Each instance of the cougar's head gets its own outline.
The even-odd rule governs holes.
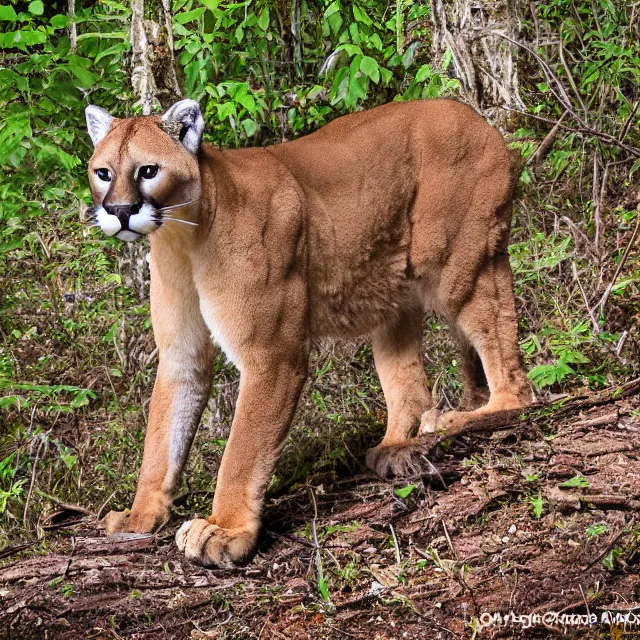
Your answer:
[[[91,105],[85,109],[88,131],[94,145],[94,152],[89,162],[89,180],[94,202],[95,221],[105,234],[127,241],[133,241],[160,228],[166,222],[180,220],[188,225],[194,224],[189,215],[200,197],[200,176],[197,156],[205,124],[198,104],[191,100],[182,100],[171,107],[164,116],[151,116],[120,119],[114,118],[102,108]]]

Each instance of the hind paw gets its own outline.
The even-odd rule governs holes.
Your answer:
[[[421,419],[419,430],[419,435],[436,434],[442,428],[440,423],[443,412],[438,409],[431,409],[424,412]]]
[[[446,437],[448,432],[460,430],[466,425],[476,419],[481,415],[477,412],[469,412],[452,410],[452,411],[443,412],[437,409],[433,409],[424,413],[422,417],[419,432],[420,435],[431,434],[437,434],[442,437]]]

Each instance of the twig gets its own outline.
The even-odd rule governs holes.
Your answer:
[[[545,159],[552,147],[556,139],[562,123],[569,112],[565,110],[558,121],[547,134],[538,148],[532,155],[527,162],[533,164],[533,170],[536,177],[539,177],[544,159]]]
[[[16,545],[12,547],[8,547],[0,551],[0,559],[4,559],[16,554],[35,545],[37,543],[34,542],[30,543]]]
[[[370,592],[362,596],[357,597],[353,599],[342,603],[336,604],[335,609],[336,612],[345,609],[353,607],[362,603],[377,599],[382,595],[386,594],[390,589],[386,587],[374,593]]]
[[[600,154],[597,150],[593,156],[593,168],[592,191],[592,196],[594,216],[594,224],[595,228],[594,237],[594,247],[599,263],[600,261],[599,243],[600,241],[600,232],[602,224],[601,219],[601,201],[600,197],[601,191],[599,187],[600,163],[599,158]]]
[[[63,573],[61,577],[62,577],[63,580],[66,579],[69,569],[71,565],[72,561],[76,548],[76,537],[72,535],[72,548],[70,554],[68,558],[67,564]]]
[[[509,609],[511,610],[513,605],[513,601],[517,587],[518,583],[518,574],[517,569],[514,569],[514,584],[510,594],[509,603]]]
[[[640,229],[640,203],[637,208],[637,214],[636,225],[631,238],[620,261],[612,279],[610,283],[607,287],[602,297],[596,306],[600,308],[600,314],[604,314],[604,310],[612,289],[616,282],[627,260],[631,250],[638,236]]]
[[[423,460],[427,463],[436,477],[438,478],[442,485],[445,490],[447,489],[447,486],[440,472],[439,471],[427,457],[426,455],[422,455]]]
[[[588,616],[590,616],[590,611],[588,602],[581,584],[579,584],[580,593],[581,593],[585,605],[586,611]]]
[[[97,521],[98,519],[99,521],[103,511],[108,504],[116,494],[118,490],[114,490],[111,495],[107,498],[98,511],[96,515]]]
[[[586,126],[578,127],[574,127],[561,123],[560,126],[564,130],[580,134],[587,135],[597,138],[609,144],[611,144],[623,149],[635,157],[640,159],[640,149],[626,144],[611,135]],[[499,108],[509,111],[514,112],[527,117],[551,124],[556,124],[558,120],[555,120],[503,105],[499,105]]]
[[[577,87],[572,74],[569,67],[566,62],[564,55],[564,49],[562,41],[559,44],[559,56],[568,78],[570,84],[579,102],[585,117],[585,123],[587,123],[587,116],[588,110]]]
[[[616,356],[619,357],[629,334],[628,330],[624,330],[620,337],[620,338],[616,347],[615,352]]]
[[[401,563],[401,558],[399,549],[399,545],[395,530],[392,524],[390,522],[389,525],[393,539],[394,543],[394,547],[396,559],[396,564],[399,566]]]
[[[23,526],[27,527],[26,526],[29,505],[35,483],[35,480],[37,472],[37,467],[40,453],[43,446],[45,442],[45,438],[41,438],[35,457],[33,464],[31,479],[29,489],[25,503],[23,514]]]
[[[359,636],[354,635],[343,630],[337,627],[331,626],[333,625],[326,624],[325,626],[346,636],[352,638],[356,638],[358,640]]]
[[[448,530],[444,521],[443,519],[442,521],[441,521],[446,540],[454,558],[457,562],[459,559],[459,557],[452,543]]]
[[[126,423],[124,412],[120,399],[115,389],[109,368],[107,365],[102,365],[107,375],[108,380],[113,393],[115,399],[118,405],[119,410],[123,423]],[[123,369],[126,369],[126,362],[122,355],[121,355],[116,343],[117,342],[114,335],[114,345],[117,352],[120,360],[123,365]]]
[[[600,326],[598,320],[593,311],[589,305],[588,299],[580,281],[575,261],[572,261],[572,266],[573,276],[577,283],[583,299],[585,306],[592,323],[594,335],[599,334],[600,330]]]
[[[619,134],[620,140],[624,140],[634,119],[640,105],[640,99],[634,104],[632,109]]]

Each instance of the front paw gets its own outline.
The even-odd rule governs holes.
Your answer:
[[[168,509],[157,511],[137,512],[127,509],[124,511],[110,511],[100,522],[101,528],[105,529],[108,536],[123,533],[152,533],[167,522],[169,518],[169,514]]]
[[[381,444],[368,450],[366,458],[366,465],[382,479],[387,480],[423,476],[433,470],[433,465],[429,462],[428,457],[437,441],[434,436],[429,435],[423,438],[415,438],[396,444]]]
[[[257,531],[253,531],[241,529],[225,529],[200,517],[190,521],[185,522],[176,533],[176,543],[180,551],[184,553],[187,559],[207,567],[213,567],[230,568],[235,564],[241,563],[248,558],[254,549],[257,539]]]

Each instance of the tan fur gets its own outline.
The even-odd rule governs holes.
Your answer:
[[[139,165],[158,164],[162,171],[154,199],[165,206],[200,198],[199,203],[179,210],[179,217],[198,224],[197,228],[165,223],[151,235],[151,310],[159,362],[137,494],[130,514],[109,514],[108,531],[150,531],[164,521],[210,388],[213,352],[209,332],[242,372],[235,417],[218,476],[211,517],[184,524],[175,538],[188,557],[209,566],[242,561],[252,552],[258,532],[263,495],[291,423],[306,376],[310,345],[313,338],[369,336],[388,408],[388,428],[382,443],[368,453],[367,464],[382,474],[403,472],[406,454],[422,421],[422,432],[457,427],[480,416],[525,405],[532,399],[517,346],[517,322],[507,250],[514,176],[507,147],[499,133],[468,107],[449,100],[391,104],[340,118],[310,136],[274,147],[225,151],[204,145],[195,157],[160,127],[158,116],[114,121],[89,162],[95,202],[108,198],[120,203],[139,201],[140,193],[132,174]],[[422,317],[426,308],[445,316],[462,346],[465,412],[434,412],[422,362]],[[92,173],[99,167],[110,167],[116,177],[108,195]]]

